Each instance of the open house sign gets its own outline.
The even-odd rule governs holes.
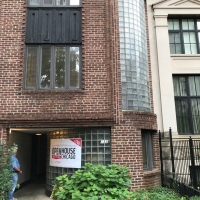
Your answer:
[[[69,139],[51,139],[50,142],[50,166],[62,167],[69,168],[81,168],[81,158],[82,146],[82,142],[81,138],[71,138]]]

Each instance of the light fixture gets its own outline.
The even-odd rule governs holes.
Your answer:
[[[36,134],[37,136],[41,136],[43,134],[38,134],[40,133]]]

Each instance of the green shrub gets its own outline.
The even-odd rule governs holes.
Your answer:
[[[99,196],[103,200],[122,200],[129,199],[131,200],[132,192],[128,191],[131,185],[131,178],[129,174],[129,168],[122,166],[118,166],[114,164],[108,166],[108,167],[101,165],[94,165],[87,163],[83,168],[78,170],[69,178],[66,174],[61,176],[57,177],[55,183],[54,181],[54,186],[51,197],[57,200],[97,200]]]
[[[7,143],[3,143],[1,144],[0,145],[0,200],[7,200],[8,197],[7,197],[9,189],[11,188],[11,184],[10,177],[12,174],[12,169],[10,169],[11,162],[11,158],[14,146],[15,148],[16,146],[15,144],[11,149],[7,149],[6,144]]]
[[[200,197],[198,196],[194,196],[189,199],[191,200],[200,200]]]
[[[122,166],[118,166],[114,164],[107,167],[100,165],[94,165],[87,163],[83,168],[78,170],[70,178],[67,174],[57,177],[55,181],[51,197],[56,200],[98,200],[98,196],[103,200],[185,200],[189,198],[182,197],[173,190],[165,187],[160,187],[154,188],[147,190],[140,190],[133,192],[129,191],[131,184],[131,176],[127,167]],[[200,200],[200,197],[191,197],[190,200]]]

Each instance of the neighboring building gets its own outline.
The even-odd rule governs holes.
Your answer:
[[[181,137],[200,133],[200,45],[200,2],[197,0],[165,0],[161,1],[153,0],[148,0],[147,3],[148,20],[149,28],[150,49],[152,69],[153,98],[155,111],[158,121],[158,129],[163,132],[167,132],[171,126],[174,137]]]
[[[0,4],[0,77],[1,92],[0,107],[0,131],[1,141],[6,140],[10,144],[15,143],[19,145],[19,151],[18,156],[24,173],[20,177],[20,183],[35,179],[38,175],[46,174],[46,194],[50,194],[52,187],[51,182],[59,175],[65,173],[72,174],[75,169],[71,168],[62,168],[49,166],[49,153],[50,139],[65,138],[82,138],[83,143],[82,152],[82,166],[87,162],[106,165],[112,163],[128,166],[133,174],[133,189],[156,186],[160,184],[160,166],[156,116],[154,110],[152,85],[151,68],[155,70],[155,58],[151,64],[150,54],[155,53],[153,44],[149,43],[147,16],[149,12],[149,4],[146,10],[146,2],[141,0],[121,0],[117,1],[103,0],[19,0],[14,2],[3,0]],[[153,15],[151,10],[149,17],[149,25],[153,24]],[[154,99],[158,112],[157,99]],[[154,32],[150,26],[151,36]],[[158,114],[160,123],[162,115]],[[152,53],[148,50],[153,47]],[[172,122],[167,126],[172,126]]]

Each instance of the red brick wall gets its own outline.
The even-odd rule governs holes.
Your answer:
[[[106,113],[110,116],[111,111],[110,100],[110,90],[108,86],[110,84],[110,80],[108,71],[110,66],[106,63],[107,56],[106,41],[106,35],[105,2],[101,0],[84,0],[82,12],[83,14],[83,26],[82,30],[83,34],[82,58],[83,62],[83,88],[80,92],[72,91],[28,91],[22,90],[24,62],[24,53],[25,49],[24,42],[25,27],[26,5],[26,0],[21,0],[15,1],[15,7],[10,0],[2,0],[1,25],[0,32],[1,36],[0,53],[1,67],[0,72],[1,76],[0,81],[0,85],[2,93],[0,102],[2,108],[0,114],[0,118],[12,118],[23,119],[27,118],[37,119],[42,114],[44,118],[49,118],[49,114],[54,114],[55,118],[59,118],[60,114],[64,114],[68,119],[68,115],[72,116],[72,118],[77,116],[77,112],[79,118],[85,118],[86,116],[97,117],[102,118],[101,115]],[[93,112],[95,115],[91,116]]]
[[[78,91],[28,91],[22,89],[23,81],[24,57],[25,46],[24,43],[26,11],[26,0],[21,0],[15,1],[15,6],[13,6],[13,2],[9,0],[0,1],[1,8],[0,17],[0,85],[1,89],[0,106],[0,134],[4,133],[3,137],[6,139],[7,133],[7,128],[20,127],[32,128],[39,127],[70,127],[93,126],[111,126],[112,152],[112,162],[130,167],[133,174],[133,189],[140,187],[147,187],[151,183],[159,184],[159,162],[158,139],[156,134],[154,138],[154,149],[156,168],[152,173],[143,172],[142,157],[141,129],[150,129],[156,131],[157,126],[156,121],[156,117],[153,113],[137,112],[122,112],[121,97],[121,86],[119,37],[118,8],[117,1],[109,0],[83,0],[82,13],[82,90]],[[151,101],[152,99],[152,88],[151,90]],[[153,101],[151,105],[153,111]]]

